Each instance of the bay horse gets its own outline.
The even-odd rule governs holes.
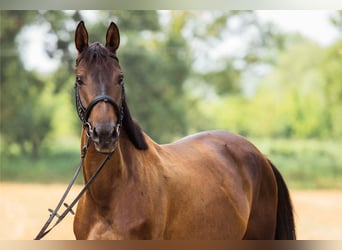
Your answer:
[[[293,212],[288,189],[280,173],[270,161],[250,142],[238,135],[223,131],[207,131],[188,136],[173,143],[162,145],[158,144],[142,131],[136,121],[132,119],[125,96],[122,71],[116,53],[120,43],[120,34],[117,26],[113,21],[107,29],[105,46],[98,42],[88,43],[88,32],[82,20],[75,30],[75,43],[78,53],[75,72],[76,76],[75,90],[77,110],[83,125],[80,145],[85,145],[89,139],[89,147],[84,160],[83,171],[85,183],[90,178],[107,155],[111,154],[110,159],[78,203],[74,223],[74,232],[77,239],[238,239],[296,239]]]

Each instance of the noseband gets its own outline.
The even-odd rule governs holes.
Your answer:
[[[124,116],[123,106],[122,104],[124,100],[125,96],[124,85],[122,81],[121,86],[122,93],[121,98],[121,107],[118,106],[118,105],[113,98],[107,95],[103,95],[95,97],[89,104],[87,108],[84,107],[82,103],[80,98],[78,85],[76,82],[74,87],[75,91],[75,95],[76,107],[78,115],[83,124],[83,126],[85,129],[87,136],[90,137],[90,132],[94,131],[93,130],[93,126],[88,120],[92,110],[98,102],[103,102],[111,104],[113,107],[117,117],[117,121],[115,126],[114,127],[115,130],[117,134],[117,136],[119,135],[119,131],[122,125],[123,116]]]

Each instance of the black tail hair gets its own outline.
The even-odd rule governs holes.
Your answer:
[[[294,221],[293,208],[289,192],[285,182],[282,176],[275,166],[269,160],[270,166],[271,164],[276,179],[278,190],[278,195],[277,216],[277,220],[275,240],[296,240],[295,222]]]
[[[144,150],[148,149],[148,146],[142,131],[139,125],[132,119],[126,100],[123,100],[123,104],[122,102],[123,108],[123,128],[126,132],[130,140],[134,145],[137,149]]]

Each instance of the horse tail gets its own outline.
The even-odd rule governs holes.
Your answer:
[[[295,240],[296,238],[295,225],[294,221],[293,208],[289,192],[285,182],[282,176],[275,166],[269,161],[275,176],[277,184],[278,190],[277,216],[276,230],[275,239],[278,240]]]

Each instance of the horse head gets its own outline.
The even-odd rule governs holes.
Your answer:
[[[108,28],[106,35],[106,43],[104,47],[100,42],[88,43],[88,32],[82,20],[76,28],[75,39],[75,44],[78,51],[78,56],[76,62],[76,71],[75,69],[76,78],[75,89],[77,110],[87,134],[94,142],[96,150],[102,153],[109,153],[115,150],[118,139],[123,117],[123,103],[124,97],[123,76],[116,53],[119,46],[120,40],[119,30],[116,25],[112,22]]]

